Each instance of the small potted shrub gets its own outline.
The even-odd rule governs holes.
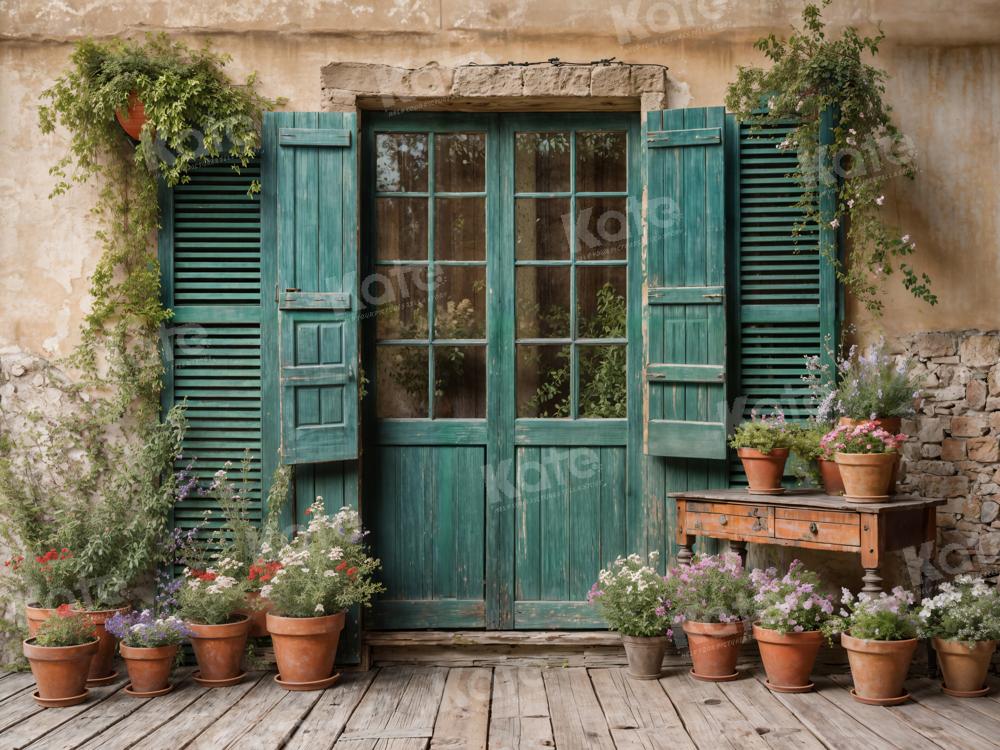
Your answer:
[[[859,702],[874,705],[895,705],[906,702],[910,696],[904,692],[903,684],[918,643],[917,637],[918,619],[913,609],[914,595],[900,587],[895,587],[891,594],[881,593],[876,597],[861,593],[856,599],[848,589],[843,589],[842,609],[822,627],[828,637],[840,632],[842,645],[847,650],[854,686],[850,694]]]
[[[41,623],[35,635],[24,641],[23,652],[30,664],[37,686],[37,691],[34,696],[39,704],[46,707],[58,707],[76,705],[86,700],[88,694],[86,684],[91,662],[98,650],[98,642],[93,625],[85,614],[73,611],[65,604],[57,608],[56,613]]]
[[[189,634],[188,628],[180,618],[174,615],[156,616],[149,609],[115,614],[105,624],[106,629],[120,640],[119,650],[127,668],[130,684],[125,688],[125,692],[136,697],[152,697],[169,693],[173,687],[168,681],[180,645]]]
[[[898,457],[899,448],[909,437],[904,434],[893,434],[884,429],[875,419],[855,425],[839,425],[822,439],[822,447],[834,454],[845,487],[844,500],[857,502],[882,502],[888,500]]]
[[[186,623],[199,668],[193,677],[199,684],[208,687],[222,687],[239,683],[245,676],[241,666],[249,631],[249,617],[238,610],[246,606],[246,583],[235,575],[239,566],[232,560],[222,559],[213,566],[202,569],[184,569],[185,580],[177,594],[181,615]]]
[[[896,360],[887,350],[882,341],[872,344],[862,353],[854,345],[838,363],[838,383],[832,399],[833,407],[840,417],[841,424],[855,425],[865,421],[878,420],[887,431],[897,433],[901,431],[901,418],[913,414],[915,399],[920,398],[917,383],[912,373],[912,365],[905,359]]]
[[[795,430],[791,451],[805,467],[807,478],[822,487],[824,492],[829,495],[842,495],[844,491],[842,479],[833,455],[823,444],[822,439],[832,430],[832,425],[815,422],[811,422]]]
[[[800,561],[794,560],[784,576],[778,577],[775,568],[756,569],[751,572],[751,580],[756,590],[755,598],[758,619],[753,628],[767,677],[766,686],[776,692],[809,692],[814,686],[809,678],[824,637],[820,627],[834,614],[833,599],[820,593],[818,575],[804,569]]]
[[[267,627],[272,639],[279,674],[274,678],[278,684],[290,690],[319,690],[333,684],[338,677],[333,671],[337,648],[348,608],[357,605],[368,606],[374,595],[385,589],[371,578],[380,565],[378,560],[369,556],[363,541],[366,533],[361,527],[359,513],[345,506],[332,516],[324,511],[322,497],[317,497],[316,502],[306,511],[310,518],[307,528],[282,549],[278,558],[279,566],[260,594],[270,600],[272,609],[267,613]]]
[[[654,552],[649,555],[649,566],[636,554],[617,558],[611,567],[600,572],[598,580],[588,593],[588,601],[596,607],[611,629],[620,633],[628,661],[628,676],[640,680],[657,679],[661,673],[663,658],[668,641],[673,636],[670,628],[673,586],[652,567],[658,561],[658,553]]]
[[[60,605],[67,604],[75,599],[74,587],[77,577],[75,570],[75,561],[71,552],[66,546],[58,549],[54,548],[32,558],[17,557],[7,561],[7,567],[20,577],[27,594],[29,603],[25,605],[27,624],[29,637],[36,635],[41,624],[55,613]]]
[[[943,692],[956,697],[977,697],[987,694],[986,677],[1000,634],[1000,593],[981,578],[966,575],[957,577],[953,583],[941,583],[938,595],[922,600],[919,615],[921,636],[931,638],[943,676]]]
[[[693,663],[692,676],[705,681],[726,681],[735,679],[739,676],[735,668],[745,630],[746,620],[754,611],[754,592],[752,584],[737,554],[731,552],[717,556],[697,556],[690,566],[680,566],[671,570],[669,584],[675,587],[675,623],[681,623],[688,638]]]
[[[769,417],[765,415],[758,416],[755,410],[751,412],[751,421],[743,423],[737,427],[730,441],[730,445],[737,450],[749,483],[749,493],[754,494],[778,495],[784,492],[781,481],[785,466],[794,437],[794,432],[780,411]]]

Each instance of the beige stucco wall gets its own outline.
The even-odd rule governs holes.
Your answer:
[[[443,0],[383,0],[370,4],[305,0],[210,3],[191,0],[112,2],[10,0],[0,3],[0,346],[14,346],[49,356],[68,353],[86,305],[86,279],[97,257],[85,188],[50,202],[48,168],[62,153],[64,140],[39,135],[36,122],[37,95],[62,69],[74,39],[164,29],[195,42],[210,36],[219,49],[232,53],[234,78],[257,69],[264,93],[288,98],[288,109],[311,110],[321,108],[320,69],[332,61],[358,61],[417,67],[433,61],[448,67],[470,62],[537,61],[555,57],[580,63],[613,56],[629,62],[666,64],[670,69],[670,106],[720,104],[737,65],[759,61],[750,41],[764,31],[786,29],[802,6],[779,0],[682,0],[601,2],[594,0],[500,2]],[[891,40],[881,60],[890,72],[889,95],[901,123],[918,148],[920,173],[915,183],[894,185],[885,208],[919,243],[914,266],[931,274],[941,302],[935,309],[914,301],[895,282],[889,286],[886,318],[880,324],[889,337],[924,330],[995,329],[1000,319],[995,290],[1000,286],[1000,199],[996,166],[1000,161],[1000,7],[998,0],[971,0],[957,5],[931,0],[838,0],[827,16],[868,27],[880,19]],[[860,315],[854,315],[869,336],[877,329]]]

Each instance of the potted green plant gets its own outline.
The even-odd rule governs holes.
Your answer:
[[[57,608],[56,613],[41,623],[35,635],[24,641],[23,652],[30,664],[37,686],[34,698],[41,705],[47,707],[59,707],[76,705],[86,700],[88,694],[86,684],[91,662],[98,650],[98,641],[92,624],[84,613],[74,612],[65,604]]]
[[[842,610],[823,625],[823,632],[829,636],[840,632],[842,645],[847,650],[854,686],[850,694],[859,702],[874,705],[895,705],[906,702],[910,697],[902,688],[917,645],[918,618],[913,610],[914,595],[900,587],[896,587],[890,594],[880,593],[877,597],[862,593],[856,597],[847,589],[842,589]]]
[[[596,607],[611,629],[620,633],[628,662],[628,676],[638,680],[657,679],[661,674],[663,658],[667,644],[672,635],[671,625],[673,588],[654,567],[658,559],[658,553],[654,552],[649,555],[648,566],[638,554],[617,558],[609,568],[602,569],[588,596],[588,601]]]
[[[956,697],[976,697],[988,694],[986,676],[1000,636],[1000,594],[995,586],[988,585],[983,579],[967,575],[957,576],[953,583],[944,582],[935,596],[923,599],[919,613],[921,637],[931,638],[943,676],[943,692]]]
[[[794,431],[779,409],[771,416],[757,414],[756,410],[751,410],[751,420],[738,425],[730,441],[730,446],[736,449],[747,477],[750,494],[778,495],[784,492],[781,482],[785,466],[794,438]]]
[[[822,447],[834,454],[845,488],[844,499],[853,502],[883,502],[889,499],[899,448],[909,437],[904,434],[893,434],[884,429],[876,419],[855,425],[843,424],[835,428],[821,440]]]
[[[41,554],[28,558],[22,555],[9,559],[6,566],[12,573],[20,577],[28,602],[25,606],[28,634],[34,636],[43,622],[54,614],[58,606],[71,602],[75,597],[74,591],[77,578],[73,556],[68,547],[52,548]]]
[[[890,432],[897,433],[901,431],[901,419],[914,413],[914,402],[919,396],[918,384],[912,372],[912,363],[904,358],[897,358],[890,354],[882,340],[872,344],[863,351],[854,346],[837,362],[838,382],[832,397],[831,405],[843,425],[853,425],[877,419],[883,428]]]
[[[242,660],[249,632],[249,617],[241,611],[246,605],[246,580],[238,576],[239,566],[235,561],[223,559],[206,568],[187,568],[184,572],[184,581],[177,595],[180,613],[186,623],[199,669],[192,678],[205,687],[223,687],[239,683],[246,676],[242,669]]]
[[[821,594],[818,576],[814,572],[806,570],[800,561],[794,560],[784,575],[779,577],[775,568],[755,569],[751,572],[751,581],[756,590],[755,597],[757,616],[753,629],[767,677],[766,686],[774,692],[809,692],[814,686],[809,678],[823,640],[822,625],[833,615],[834,607],[831,597]]]
[[[754,612],[754,589],[738,555],[730,552],[716,556],[697,556],[691,565],[674,567],[669,573],[670,585],[674,587],[674,623],[681,623],[688,640],[693,663],[692,676],[704,681],[727,681],[737,679],[739,675],[735,668],[748,619]]]
[[[174,615],[156,616],[150,609],[115,614],[105,624],[106,629],[120,641],[119,650],[127,668],[130,684],[124,689],[127,694],[137,697],[153,697],[166,694],[174,688],[169,681],[171,670],[176,659],[179,646],[189,634],[188,628],[180,618]]]
[[[385,589],[372,578],[381,563],[367,553],[359,515],[355,510],[345,507],[332,516],[325,512],[322,497],[317,497],[316,502],[306,510],[310,518],[307,527],[282,549],[278,557],[279,567],[260,592],[271,601],[272,609],[267,614],[267,627],[272,639],[279,674],[274,678],[278,684],[289,690],[320,690],[334,683],[338,676],[333,673],[337,648],[348,608],[357,605],[368,606],[373,596]]]

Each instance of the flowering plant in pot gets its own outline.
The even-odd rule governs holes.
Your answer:
[[[177,594],[181,615],[186,622],[199,669],[193,679],[206,687],[220,687],[239,683],[246,674],[240,668],[249,630],[249,617],[240,611],[246,604],[246,583],[236,576],[239,566],[235,561],[225,558],[206,568],[187,568],[184,572],[184,581]]]
[[[1000,592],[982,579],[963,574],[951,582],[943,582],[935,596],[923,599],[919,613],[921,636],[932,639],[944,679],[943,692],[958,697],[975,697],[987,694],[990,690],[985,684],[986,676],[1000,636]]]
[[[92,623],[85,614],[72,611],[68,604],[58,606],[55,614],[41,623],[35,635],[24,641],[23,646],[24,655],[29,662],[38,688],[34,697],[39,704],[48,707],[57,707],[75,705],[85,701],[87,696],[86,684],[91,662],[98,650],[98,640]]]
[[[814,687],[809,677],[823,639],[822,626],[834,613],[832,597],[821,594],[818,576],[814,572],[806,570],[800,561],[794,560],[784,575],[779,577],[775,568],[753,570],[750,575],[756,591],[757,620],[753,627],[754,636],[758,642],[762,661],[768,678],[766,684],[772,690],[778,692],[807,692]]]
[[[900,447],[909,437],[904,434],[894,434],[883,428],[876,419],[854,425],[842,424],[830,431],[821,442],[823,449],[833,452],[845,487],[844,500],[858,502],[880,502],[888,499]]]
[[[791,452],[799,461],[798,476],[822,487],[827,495],[842,495],[844,490],[841,476],[832,453],[821,441],[831,430],[834,426],[811,420],[807,423],[795,428]]]
[[[596,607],[611,629],[620,633],[628,661],[628,676],[637,679],[655,679],[660,676],[666,644],[673,634],[671,628],[671,611],[675,582],[664,578],[654,567],[659,557],[658,552],[651,552],[648,558],[648,566],[638,554],[617,558],[609,568],[602,569],[588,596],[588,601]]]
[[[359,514],[346,506],[331,516],[324,509],[322,497],[317,497],[316,502],[307,509],[310,520],[306,528],[281,550],[278,559],[280,566],[261,590],[261,595],[271,600],[272,609],[267,614],[267,628],[272,638],[279,674],[275,678],[279,685],[294,690],[317,690],[333,684],[339,675],[333,674],[336,651],[348,608],[357,605],[369,606],[372,597],[385,588],[372,577],[380,566],[380,561],[368,555]]]
[[[7,565],[13,572],[21,577],[29,603],[25,605],[29,637],[35,635],[41,623],[54,614],[58,606],[72,602],[77,597],[74,593],[77,576],[75,564],[72,553],[66,546],[58,549],[52,548],[41,554],[28,558],[22,556],[10,559]]]
[[[119,649],[129,674],[130,685],[125,688],[125,692],[136,697],[150,697],[164,694],[172,690],[169,678],[180,645],[189,634],[189,629],[181,619],[175,615],[157,616],[149,609],[114,614],[105,624],[106,629],[120,640]]]
[[[846,588],[842,590],[842,608],[822,626],[828,637],[840,632],[842,646],[847,650],[854,684],[852,696],[860,702],[875,705],[894,705],[908,701],[909,695],[904,692],[903,686],[912,658],[917,646],[918,619],[913,607],[915,596],[901,587],[895,587],[889,595],[882,591],[877,597],[863,592],[856,597]]]
[[[674,587],[674,623],[681,623],[689,642],[693,664],[692,677],[709,681],[724,681],[737,679],[736,664],[744,634],[746,621],[754,611],[754,589],[738,555],[730,552],[716,556],[697,556],[691,565],[674,567],[668,575],[670,585]]]
[[[750,493],[776,495],[784,492],[781,482],[785,464],[794,441],[794,431],[779,409],[771,416],[757,414],[756,410],[751,410],[751,420],[738,426],[730,440],[730,446],[736,448],[748,480]]]
[[[900,418],[914,414],[914,400],[919,398],[918,384],[912,370],[912,363],[904,357],[897,358],[889,353],[883,341],[877,341],[862,351],[853,345],[837,362],[838,382],[829,403],[834,415],[844,423],[850,424],[877,419],[891,432],[900,432]]]

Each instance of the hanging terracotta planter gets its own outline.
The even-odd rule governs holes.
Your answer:
[[[785,464],[789,455],[789,448],[775,448],[766,454],[752,448],[738,448],[737,453],[740,458],[748,480],[749,487],[748,491],[752,494],[760,494],[775,495],[784,493],[784,489],[781,485]]]
[[[129,137],[136,141],[140,140],[141,133],[143,126],[147,120],[143,103],[135,92],[129,94],[127,110],[120,110],[115,112],[116,120]]]
[[[247,608],[243,613],[249,617],[250,621],[249,631],[248,635],[252,638],[259,638],[269,636],[266,620],[267,613],[271,610],[273,604],[266,598],[261,596],[259,591],[247,592],[247,600],[248,604]]]
[[[169,679],[178,650],[177,644],[159,647],[131,647],[122,643],[119,648],[128,672],[130,683],[124,692],[136,697],[152,697],[168,693],[172,688]]]
[[[841,643],[847,651],[854,685],[851,694],[859,702],[874,705],[896,705],[906,702],[910,697],[903,687],[911,661],[918,644],[918,639],[887,641],[857,639],[844,632],[841,636]]]
[[[284,617],[268,612],[266,616],[267,629],[271,636],[279,674],[274,678],[278,684],[290,690],[318,690],[333,684],[339,676],[334,674],[334,663],[340,635],[345,623],[345,612],[319,617]]]
[[[943,677],[943,693],[957,697],[979,697],[987,694],[990,689],[986,684],[986,678],[993,654],[997,647],[997,641],[981,641],[970,644],[960,641],[940,639],[935,637],[932,641],[938,656],[938,661]]]
[[[850,502],[887,502],[890,498],[890,487],[898,456],[896,453],[873,453],[869,454],[836,452],[835,456],[844,486],[844,499]]]
[[[669,640],[667,636],[654,636],[650,637],[628,636],[623,634],[621,638],[624,646],[628,662],[628,677],[639,680],[651,680],[658,679],[661,673],[664,654]]]
[[[237,684],[245,677],[242,667],[242,660],[246,645],[249,628],[249,618],[244,614],[237,614],[231,622],[214,625],[209,625],[190,622],[186,623],[190,631],[191,642],[199,668],[193,679],[201,685],[209,687],[220,687]]]
[[[819,470],[824,491],[827,495],[844,495],[844,486],[842,477],[837,463],[833,460],[819,458],[818,461]]]
[[[99,648],[98,639],[80,645],[61,647],[43,647],[34,643],[34,637],[23,641],[23,652],[29,663],[38,688],[33,697],[39,704],[48,707],[59,707],[76,705],[86,700],[88,693],[86,688],[87,678],[91,663]]]
[[[730,623],[709,623],[685,621],[682,628],[687,633],[693,666],[690,674],[697,679],[707,681],[730,681],[738,678],[739,674],[735,668],[743,638],[745,623],[741,621]]]
[[[793,632],[784,634],[774,630],[766,629],[754,623],[753,634],[758,643],[761,658],[767,677],[766,686],[773,691],[778,692],[797,693],[810,691],[815,687],[809,678],[824,638],[820,631]]]
[[[114,681],[118,674],[114,667],[114,659],[118,639],[106,630],[105,626],[108,619],[118,613],[128,613],[131,607],[125,606],[114,609],[92,611],[74,607],[72,611],[85,613],[93,624],[99,643],[99,648],[91,664],[87,684],[91,687],[103,685]]]
[[[34,637],[37,633],[40,625],[56,613],[56,608],[46,608],[40,607],[34,604],[26,604],[25,607],[28,633],[29,637]]]

